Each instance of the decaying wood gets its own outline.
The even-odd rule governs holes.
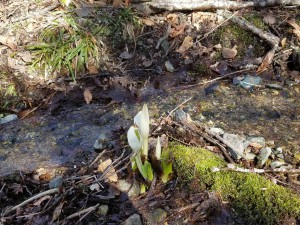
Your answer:
[[[300,0],[262,0],[246,1],[242,1],[210,0],[205,1],[201,0],[168,0],[164,1],[160,0],[152,0],[152,1],[141,3],[139,4],[144,4],[145,7],[149,6],[154,9],[172,11],[184,11],[207,10],[224,9],[233,10],[237,10],[245,8],[253,7],[260,8],[264,7],[283,6],[300,6]]]

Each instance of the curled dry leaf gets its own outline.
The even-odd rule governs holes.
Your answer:
[[[105,175],[105,176],[108,180],[112,182],[116,182],[118,181],[118,177],[115,171],[114,167],[110,167],[108,172]],[[112,163],[112,160],[111,159],[107,159],[98,166],[98,171],[103,173]]]
[[[222,50],[222,54],[223,58],[227,59],[231,59],[235,57],[237,54],[237,46],[235,45],[234,47],[230,49],[231,48],[225,48],[225,46]]]
[[[273,48],[272,50],[267,53],[261,64],[257,70],[258,73],[265,71],[270,64],[271,64],[275,54],[275,49]]]
[[[141,20],[143,24],[145,24],[147,26],[153,26],[155,24],[154,21],[148,18],[142,18]]]
[[[89,89],[85,89],[83,94],[84,96],[84,98],[87,104],[91,104],[90,103],[92,100],[92,94]]]
[[[176,52],[181,53],[182,53],[186,52],[189,48],[193,46],[193,38],[190,36],[186,36],[182,44],[176,51]]]
[[[294,28],[293,32],[297,37],[300,42],[300,26],[294,21],[290,20],[289,22],[288,20],[288,24]]]

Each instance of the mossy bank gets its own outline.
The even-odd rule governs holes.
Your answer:
[[[275,184],[261,176],[256,174],[223,171],[219,172],[212,172],[212,167],[226,167],[226,162],[213,153],[201,148],[192,148],[174,144],[171,148],[174,159],[174,167],[180,177],[186,181],[190,181],[197,177],[199,181],[199,187],[205,187],[212,191],[215,191],[222,199],[230,202],[233,208],[240,218],[244,218],[246,224],[281,224],[282,221],[290,217],[299,217],[300,213],[300,196],[294,193],[290,190]]]

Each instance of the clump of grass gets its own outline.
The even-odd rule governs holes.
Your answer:
[[[100,24],[101,24],[108,28],[108,36],[112,42],[113,45],[116,46],[120,44],[124,43],[124,41],[135,41],[136,31],[138,31],[140,27],[140,24],[139,19],[135,12],[130,8],[122,8],[117,10],[116,10],[112,13],[103,13],[100,17]]]
[[[69,73],[75,82],[77,74],[88,68],[90,61],[97,64],[99,61],[98,46],[98,42],[95,36],[96,35],[106,30],[99,26],[85,26],[85,24],[80,25],[74,18],[73,16],[69,14],[63,17],[63,21],[55,21],[43,31],[38,40],[39,44],[27,46],[27,49],[32,51],[36,58],[32,61],[32,66],[44,69],[46,73],[53,73],[55,72],[61,74]]]

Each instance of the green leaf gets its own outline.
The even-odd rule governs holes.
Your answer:
[[[172,169],[172,160],[171,162],[163,161],[162,160],[162,165],[163,173],[161,177],[161,179],[163,182],[164,183],[168,182],[169,178],[169,175],[173,172]]]
[[[151,164],[147,161],[145,161],[143,167],[143,169],[147,177],[146,176],[146,180],[152,181],[153,179],[153,172]]]

